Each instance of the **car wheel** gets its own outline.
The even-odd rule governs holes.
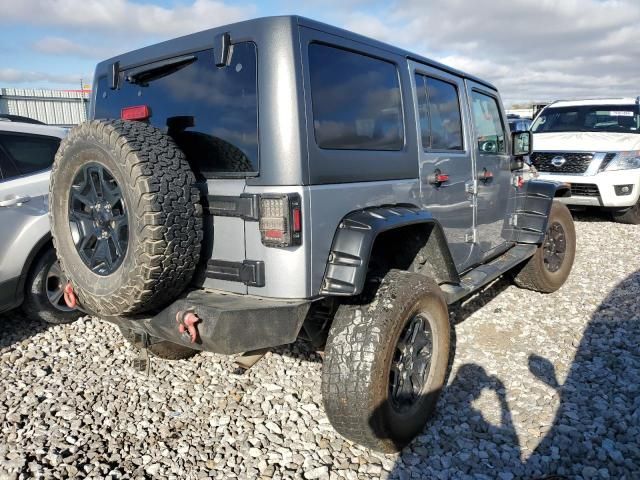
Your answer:
[[[438,285],[430,278],[417,274],[391,270],[384,278],[374,294],[353,304],[343,304],[339,307],[330,330],[325,353],[322,381],[323,402],[327,416],[336,430],[349,439],[377,451],[392,452],[400,450],[421,432],[434,410],[445,381],[449,357],[450,328],[446,302]]]
[[[23,302],[22,309],[26,316],[31,319],[44,321],[53,324],[69,323],[77,319],[81,314],[76,310],[68,307],[65,302],[63,289],[66,281],[53,249],[49,249],[37,259],[30,272],[25,285],[25,297]]]
[[[628,209],[621,211],[613,211],[613,217],[616,222],[621,223],[627,224],[640,225],[640,198],[637,203],[633,206]]]
[[[159,340],[154,338],[152,343],[146,347],[142,344],[141,336],[134,331],[125,327],[119,326],[119,329],[122,335],[129,344],[139,351],[146,348],[148,352],[157,357],[169,360],[176,360],[189,358],[195,355],[199,351],[164,340]]]
[[[551,209],[544,241],[533,256],[519,269],[513,278],[516,285],[523,288],[544,293],[550,293],[559,289],[566,281],[571,271],[575,256],[576,246],[576,237],[575,228],[572,216],[566,205],[554,201]]]

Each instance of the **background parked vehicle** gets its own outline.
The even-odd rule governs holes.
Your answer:
[[[63,276],[56,258],[51,239],[48,212],[48,201],[50,170],[60,142],[66,133],[65,129],[43,125],[35,121],[25,121],[22,117],[4,116],[0,121],[0,239],[0,312],[21,306],[24,311],[30,318],[43,320],[50,323],[62,323],[74,320],[79,314],[67,307],[63,298]]]
[[[594,100],[558,101],[545,108],[535,119],[532,126],[534,151],[529,158],[540,174],[539,178],[571,183],[571,196],[561,200],[569,205],[603,207],[611,211],[616,221],[640,225],[640,107],[638,98],[614,98]]]
[[[511,132],[522,131],[528,131],[531,125],[532,121],[531,119],[518,117],[517,118],[510,117],[508,120],[509,127]]]

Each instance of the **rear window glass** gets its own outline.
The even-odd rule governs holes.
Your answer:
[[[154,76],[152,72],[127,81],[133,72],[140,72],[140,67],[125,72],[119,90],[110,90],[106,77],[100,80],[96,101],[95,118],[119,118],[124,106],[149,105],[151,112],[150,123],[168,132],[183,150],[195,171],[207,177],[226,176],[243,176],[258,173],[258,109],[257,86],[257,55],[255,43],[242,42],[232,45],[229,63],[226,67],[216,67],[213,50],[207,50],[194,53],[192,61],[176,64],[175,69],[164,69]]]
[[[51,167],[60,142],[60,138],[39,136],[23,134],[0,134],[0,143],[12,158],[20,176],[45,170]]]
[[[463,150],[462,123],[457,89],[455,85],[441,80],[419,74],[416,74],[416,81],[423,148],[438,150]]]
[[[309,48],[310,75],[314,125],[316,141],[320,148],[333,149],[374,150],[399,150],[403,148],[404,140],[401,99],[397,67],[392,63],[349,51],[321,44],[311,44]]]

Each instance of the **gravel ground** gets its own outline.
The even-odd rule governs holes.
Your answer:
[[[0,356],[0,479],[40,476],[62,478],[67,476],[153,478],[420,478],[532,478],[553,472],[574,478],[637,478],[640,473],[640,305],[640,227],[612,224],[604,217],[579,216],[577,225],[579,249],[573,272],[567,284],[556,294],[546,295],[523,291],[502,280],[451,314],[455,323],[455,361],[436,416],[421,436],[398,456],[376,455],[339,437],[329,424],[320,401],[321,358],[301,343],[270,353],[244,376],[233,375],[232,358],[205,353],[188,360],[173,362],[154,360],[150,376],[131,369],[135,354],[112,325],[86,318],[71,325],[50,327],[25,321],[17,314],[1,317]]]

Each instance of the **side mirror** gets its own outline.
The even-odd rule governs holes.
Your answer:
[[[518,157],[524,156],[530,154],[532,150],[532,136],[530,131],[520,131],[512,133],[512,155]]]

